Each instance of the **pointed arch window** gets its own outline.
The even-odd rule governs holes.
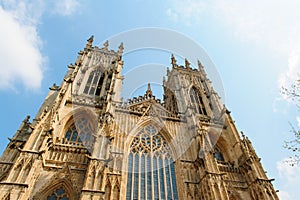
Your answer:
[[[69,200],[69,199],[68,195],[63,187],[59,187],[61,188],[55,189],[48,197],[47,195],[47,200]]]
[[[192,106],[194,109],[196,113],[200,114],[207,115],[207,114],[203,101],[202,97],[198,90],[193,86],[190,91],[190,97]]]
[[[225,161],[222,153],[218,147],[216,145],[214,152],[214,156],[217,161],[221,161],[224,162]]]
[[[101,91],[101,90],[103,84],[104,76],[103,72],[99,69],[92,71],[89,76],[84,89],[83,93],[86,94],[91,95],[95,95],[99,96]]]
[[[153,200],[162,199],[173,200],[178,199],[178,196],[176,183],[174,162],[173,161],[170,154],[170,149],[163,136],[157,130],[154,126],[148,125],[139,131],[133,140],[128,158],[128,166],[127,187],[126,200],[146,199]]]
[[[85,117],[82,117],[75,120],[75,124],[74,121],[69,127],[66,132],[65,135],[65,139],[70,142],[76,142],[81,143],[81,142],[86,146],[91,146],[93,139],[92,130],[93,130],[91,125]]]

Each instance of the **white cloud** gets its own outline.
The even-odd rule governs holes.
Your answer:
[[[297,199],[297,198],[300,194],[298,188],[300,181],[300,176],[299,178],[300,170],[300,166],[296,165],[292,166],[288,163],[292,162],[287,158],[277,162],[277,168],[280,181],[283,185],[283,188],[279,189],[280,191],[279,193],[280,199],[287,200]]]
[[[300,127],[300,117],[298,115],[296,118],[298,126]]]
[[[287,192],[283,191],[279,191],[278,193],[279,199],[284,200],[292,200],[290,196]]]
[[[24,2],[17,3],[14,1],[5,1],[7,10],[0,7],[0,23],[2,27],[0,34],[0,71],[1,69],[0,78],[0,89],[13,89],[17,83],[22,83],[28,89],[37,89],[40,87],[43,76],[43,57],[40,51],[41,41],[37,33],[36,24],[38,20],[37,12],[32,12],[30,16],[28,13],[29,4],[25,4]]]
[[[39,0],[31,1],[33,0],[3,0],[0,6],[0,23],[2,28],[0,30],[0,71],[1,69],[0,78],[0,89],[15,89],[17,84],[22,84],[27,89],[40,89],[46,58],[41,54],[42,41],[37,30],[38,25],[41,23],[42,15],[47,12],[53,12],[55,9],[55,13],[64,16],[74,14],[80,3],[74,0],[55,1],[55,3],[46,2]]]
[[[169,1],[170,7],[167,11],[167,15],[173,20],[179,21],[184,24],[189,25],[198,25],[202,22],[199,19],[207,17],[214,17],[226,27],[228,31],[235,35],[239,40],[250,42],[255,44],[262,48],[268,47],[270,51],[273,51],[277,53],[287,60],[286,66],[281,66],[282,72],[278,78],[278,87],[289,87],[294,80],[299,78],[300,66],[300,22],[299,24],[300,14],[299,9],[300,5],[300,1],[296,0],[291,0],[287,1],[279,0],[275,1],[271,0],[257,0],[247,1],[225,0],[217,0],[205,1],[200,4],[198,0],[182,1]],[[288,98],[283,97],[285,101]]]
[[[176,3],[174,3],[172,8],[167,9],[166,14],[175,22],[183,21],[186,25],[190,25],[196,22],[197,23],[199,23],[200,22],[202,18],[202,14],[207,8],[207,3],[199,1],[192,0],[188,0],[186,1],[176,1]]]
[[[288,61],[288,65],[287,70],[280,75],[279,80],[279,85],[286,88],[290,88],[292,84],[293,84],[295,80],[299,79],[300,65],[300,48],[297,49],[292,51],[289,56]]]
[[[54,13],[64,16],[72,15],[73,14],[77,11],[80,5],[80,3],[76,0],[61,0],[59,1],[55,1],[54,8]]]
[[[210,17],[214,17],[228,27],[228,30],[233,32],[238,38],[261,44],[265,44],[277,51],[286,53],[290,53],[293,48],[297,45],[294,43],[300,41],[300,25],[298,21],[300,14],[298,10],[300,6],[300,2],[296,0],[291,0],[287,2],[282,0],[277,1],[267,0],[240,1],[232,0],[219,0],[203,1],[201,2],[197,0],[182,1],[176,0],[178,1],[169,1],[170,7],[166,12],[168,16],[187,25],[193,24],[201,22],[201,18],[207,17],[206,14]]]

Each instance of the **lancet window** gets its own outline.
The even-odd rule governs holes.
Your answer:
[[[101,90],[103,84],[104,76],[103,72],[99,69],[92,71],[89,76],[84,89],[83,93],[86,94],[91,95],[95,95],[99,96],[101,91]]]
[[[214,150],[214,156],[217,161],[225,161],[222,153],[218,147],[216,146]]]
[[[128,166],[127,187],[126,200],[134,200],[138,199],[145,200],[153,200],[162,199],[173,200],[178,199],[178,196],[176,183],[174,162],[171,157],[169,146],[161,133],[152,125],[148,125],[141,129],[135,137],[130,147],[130,152],[128,156]]]
[[[198,90],[193,86],[190,91],[190,97],[192,105],[192,106],[194,109],[196,113],[204,115],[208,115],[207,114],[203,101],[202,97]]]

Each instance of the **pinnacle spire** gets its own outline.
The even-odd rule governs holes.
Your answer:
[[[107,39],[103,45],[103,49],[107,50],[109,45],[109,43]]]
[[[187,59],[186,57],[185,60],[185,67],[188,69],[192,68],[190,67],[190,63]]]
[[[198,68],[201,74],[204,74],[202,75],[206,76],[206,73],[202,64],[199,59],[198,61],[197,59],[198,64]]]
[[[173,54],[171,56],[171,63],[173,67],[177,65],[176,62],[176,60]]]
[[[87,40],[86,47],[84,48],[88,49],[92,47],[92,44],[94,39],[94,35],[93,35]]]
[[[152,96],[152,92],[151,87],[149,82],[148,84],[146,94],[146,96]]]
[[[124,48],[123,42],[122,41],[121,43],[118,48],[120,49],[118,49],[118,53],[120,56],[123,52]]]
[[[87,41],[91,43],[92,43],[94,39],[94,35],[91,35],[91,36]]]

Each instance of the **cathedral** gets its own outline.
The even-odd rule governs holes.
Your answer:
[[[250,141],[243,133],[238,131],[228,109],[222,103],[206,74],[200,60],[196,70],[186,58],[185,63],[178,63],[172,54],[170,67],[162,81],[164,93],[162,99],[156,98],[150,84],[144,94],[125,101],[121,98],[122,84],[124,79],[122,75],[123,63],[122,56],[124,48],[122,43],[117,50],[110,50],[107,42],[101,47],[93,46],[93,36],[87,40],[85,48],[79,52],[76,61],[69,65],[61,84],[51,86],[48,94],[35,117],[31,120],[29,116],[25,118],[5,149],[0,160],[0,200],[150,200],[277,200],[278,196],[272,184],[273,179],[268,178]]]

